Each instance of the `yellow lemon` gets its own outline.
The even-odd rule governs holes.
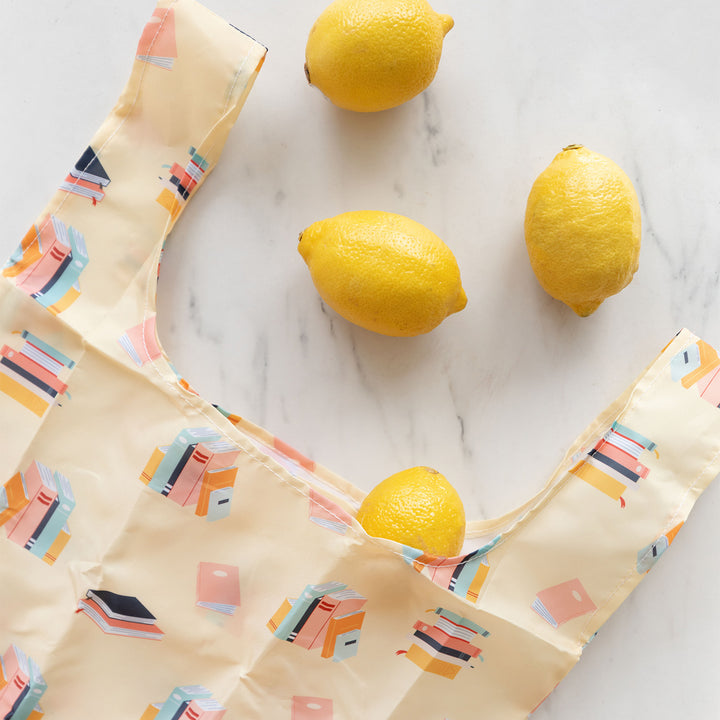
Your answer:
[[[381,111],[400,105],[424,90],[433,81],[440,59],[444,35],[454,26],[451,16],[436,13],[426,0],[336,0],[326,8],[313,25],[307,41],[305,71],[308,81],[319,89],[337,106],[359,112]]]
[[[461,284],[460,272],[453,254],[441,239],[422,225],[402,215],[378,211],[352,211],[314,223],[300,234],[298,249],[307,265],[316,288],[327,304],[346,319],[366,329],[390,336],[413,336],[428,332],[438,325],[445,317],[465,307],[467,299]]]
[[[641,237],[641,215],[639,203],[633,185],[622,169],[611,160],[580,145],[570,145],[560,152],[535,181],[528,199],[525,220],[525,239],[532,267],[541,285],[550,295],[566,304],[580,316],[589,316],[608,297],[619,292],[630,282],[638,267]]]
[[[364,499],[357,514],[357,519],[368,534],[396,541],[435,556],[451,557],[459,554],[463,544],[466,524],[463,504],[458,494],[442,474],[429,467],[414,467],[397,473],[380,482]]]

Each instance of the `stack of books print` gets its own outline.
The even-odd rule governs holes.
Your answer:
[[[0,350],[0,391],[11,397],[41,418],[49,407],[55,404],[67,390],[67,384],[58,377],[65,368],[71,369],[75,366],[75,362],[51,346],[27,331],[22,331],[22,337],[24,342],[19,351],[4,344]]]
[[[97,624],[105,633],[129,637],[159,640],[165,635],[155,624],[156,618],[136,597],[117,594],[106,590],[95,590],[91,589],[86,592],[86,597],[80,600],[78,610],[82,612]]]
[[[72,303],[80,294],[79,277],[89,261],[85,238],[78,230],[71,226],[66,226],[57,216],[51,215],[38,225],[33,226],[23,239],[3,270],[3,275],[12,278],[17,287],[56,314]]]
[[[156,201],[170,212],[173,219],[177,216],[185,204],[190,195],[202,178],[209,166],[209,162],[197,152],[196,148],[190,146],[189,151],[190,159],[184,168],[177,163],[165,167],[170,171],[169,178],[163,182],[165,186],[156,199]]]
[[[0,488],[0,524],[4,529],[9,540],[28,550],[37,557],[52,565],[70,540],[68,519],[76,503],[69,479],[58,471],[54,472],[40,462],[32,461],[25,472],[18,472]]]
[[[439,616],[433,626],[423,621],[417,621],[414,626],[414,632],[412,636],[412,644],[405,656],[424,670],[453,680],[463,667],[471,667],[471,659],[480,657],[481,649],[470,642],[477,636],[488,637],[490,633],[471,621],[443,608],[433,611]]]
[[[229,441],[223,440],[217,431],[208,427],[182,429],[170,446],[161,446],[156,448],[141,475],[141,480],[151,488],[181,506],[195,506],[195,514],[212,521],[227,517],[230,512],[233,488],[238,469],[234,464],[241,450]]]
[[[367,599],[344,584],[334,581],[324,584],[306,586],[301,596],[297,599],[287,598],[266,625],[275,636],[309,650],[320,648],[322,657],[338,662],[356,655],[365,614],[362,609]]]
[[[212,695],[211,691],[201,685],[177,686],[165,702],[152,704],[147,707],[140,720],[221,720],[227,711]]]
[[[35,661],[29,657],[16,645],[12,644],[0,657],[0,717],[4,720],[38,720],[43,717],[44,713],[38,702],[46,690],[47,685]]]
[[[92,147],[88,147],[60,186],[62,190],[90,199],[95,204],[105,197],[104,189],[110,183],[110,179],[106,171]]]

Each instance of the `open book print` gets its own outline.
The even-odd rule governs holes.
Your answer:
[[[110,179],[96,152],[92,147],[88,146],[65,179],[59,189],[91,200],[94,206],[106,196],[104,190],[110,183]]]
[[[107,634],[118,635],[129,637],[160,640],[164,634],[155,624],[156,618],[137,597],[117,594],[106,590],[98,590],[89,589],[79,603],[78,612],[82,612],[92,620]]]

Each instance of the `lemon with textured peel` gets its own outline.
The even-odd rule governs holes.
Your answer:
[[[565,303],[580,316],[591,315],[606,298],[619,292],[630,283],[638,267],[641,238],[641,211],[633,185],[622,169],[611,160],[580,145],[570,145],[560,152],[535,181],[528,198],[525,220],[525,240],[533,270],[542,287],[553,297]]]
[[[306,49],[305,73],[309,83],[318,88],[337,106],[354,111],[369,112],[385,110],[402,104],[427,88],[434,78],[439,64],[444,36],[454,26],[451,16],[436,13],[426,0],[335,0],[319,16],[309,34]]]
[[[418,466],[397,473],[380,482],[364,499],[357,514],[357,520],[369,535],[389,539],[420,550],[427,554],[445,557],[457,556],[462,549],[466,526],[465,513],[461,499],[457,492],[441,473],[429,467]]]
[[[447,316],[464,308],[467,301],[456,260],[447,245],[426,227],[402,215],[379,211],[351,211],[312,224],[300,234],[298,249],[307,265],[316,288],[327,304],[346,319],[366,329],[389,336],[413,336],[428,332],[441,323]]]

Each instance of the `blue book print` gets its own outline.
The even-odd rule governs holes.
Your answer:
[[[295,627],[311,605],[314,599],[319,598],[328,593],[346,589],[347,585],[334,581],[317,585],[307,585],[302,594],[295,602],[290,610],[274,632],[274,635],[284,640],[288,640],[291,636]]]
[[[333,662],[338,662],[357,655],[361,630],[359,629],[354,629],[340,634],[336,638],[334,650],[332,658]]]
[[[212,692],[200,684],[190,686],[179,686],[174,689],[156,716],[154,720],[173,720],[178,710],[185,704],[196,698],[208,698],[212,696]]]
[[[69,482],[65,476],[56,471],[54,475],[57,487],[59,504],[33,544],[29,549],[32,554],[42,559],[65,525],[71,512],[75,507],[76,501]]]
[[[208,504],[208,510],[206,518],[207,521],[214,521],[228,517],[230,513],[233,490],[232,486],[213,490],[210,494]]]
[[[211,428],[207,427],[189,428],[183,430],[178,434],[169,447],[148,485],[152,490],[161,493],[178,465],[181,461],[189,445],[220,439],[220,434]]]
[[[47,685],[36,663],[32,658],[28,658],[30,672],[29,675],[28,692],[24,694],[22,699],[15,710],[11,715],[12,720],[26,720],[37,704],[39,699],[47,689]]]
[[[71,261],[63,271],[49,287],[36,295],[36,299],[45,307],[49,307],[62,299],[69,290],[76,285],[80,274],[85,268],[89,262],[84,236],[70,225],[68,232],[71,248]]]

